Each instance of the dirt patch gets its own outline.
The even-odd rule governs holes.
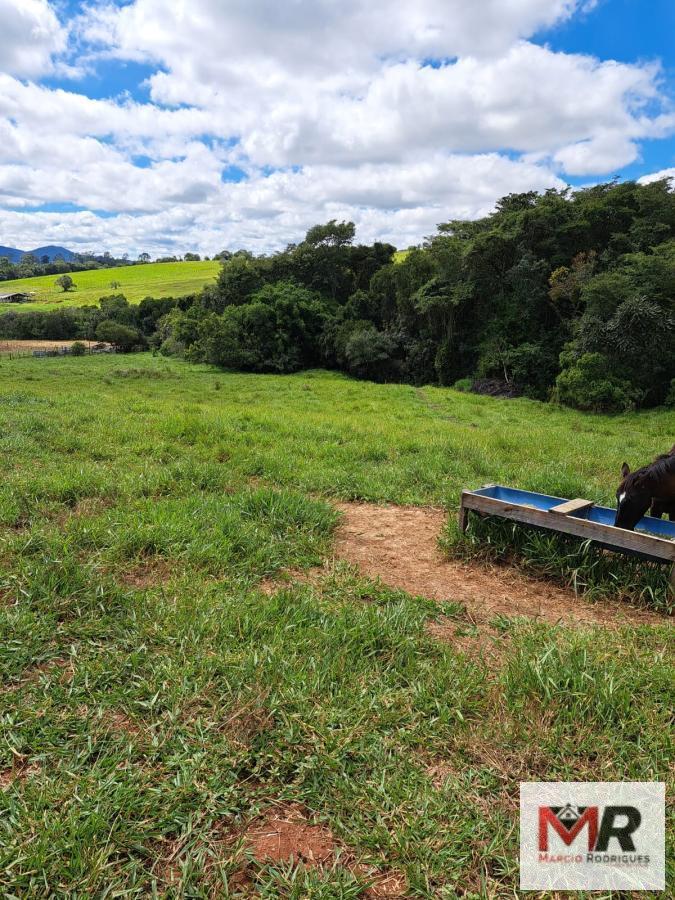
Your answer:
[[[159,842],[152,849],[155,860],[151,870],[153,875],[162,883],[169,886],[177,885],[182,878],[181,853],[186,843],[183,838]]]
[[[393,871],[385,872],[369,867],[355,867],[354,872],[368,879],[369,885],[363,896],[370,898],[399,898],[408,896],[408,885],[406,877],[403,873]]]
[[[615,626],[623,624],[663,624],[664,618],[653,612],[636,609],[618,601],[587,602],[570,591],[527,576],[505,567],[493,567],[445,559],[436,543],[446,521],[447,513],[440,509],[343,502],[336,505],[344,515],[337,532],[335,555],[356,565],[364,575],[380,579],[389,586],[439,601],[462,602],[465,606],[469,617],[477,623],[485,623],[497,617],[523,617],[544,622],[581,626]]]
[[[299,807],[291,805],[275,809],[269,815],[254,822],[244,833],[244,845],[250,852],[256,861],[263,863],[283,863],[291,861],[311,866],[324,866],[333,859],[336,848],[333,836],[329,828],[323,825],[309,823]]]
[[[231,711],[226,720],[220,724],[219,730],[226,733],[232,742],[243,747],[248,747],[255,737],[271,727],[273,722],[273,715],[265,705],[266,695],[260,695]]]
[[[173,568],[167,560],[156,558],[140,562],[117,575],[117,581],[127,587],[137,590],[144,590],[161,586],[169,581],[173,573]]]
[[[17,781],[21,783],[41,772],[41,767],[35,763],[28,763],[27,758],[22,756],[16,756],[13,761],[13,765],[0,771],[0,790],[6,791]]]
[[[307,570],[293,569],[287,569],[282,571],[272,578],[265,578],[258,584],[258,588],[269,597],[286,587],[291,586],[294,582],[309,583],[311,584],[316,583],[325,572],[325,568],[319,566]]]
[[[72,520],[85,517],[92,517],[100,514],[114,505],[114,500],[111,498],[96,496],[85,497],[75,502],[72,506],[66,505],[54,515],[54,520],[59,526],[64,527]]]
[[[8,682],[0,688],[0,693],[9,693],[17,690],[27,685],[37,683],[44,677],[49,677],[58,673],[58,679],[61,684],[67,684],[72,681],[75,671],[75,665],[70,657],[56,657],[46,661],[26,667],[16,680]]]
[[[339,863],[359,878],[369,883],[363,895],[370,898],[401,897],[406,896],[407,878],[401,873],[357,862],[353,853],[337,842],[328,826],[309,822],[299,805],[289,804],[277,808],[252,823],[244,833],[243,846],[257,862],[281,864],[293,863],[313,867],[327,867],[335,864],[340,850]]]
[[[137,723],[124,713],[118,710],[105,710],[101,717],[101,723],[104,729],[108,732],[122,733],[130,737],[135,738],[142,734],[142,729]]]

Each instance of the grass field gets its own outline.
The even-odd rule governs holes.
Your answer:
[[[673,626],[576,629],[505,619],[495,623],[507,649],[498,660],[431,637],[427,627],[442,615],[462,637],[477,631],[459,603],[436,604],[366,580],[342,563],[308,585],[292,580],[271,593],[260,586],[284,570],[302,570],[330,558],[337,515],[331,498],[443,505],[452,513],[461,487],[493,480],[560,494],[611,500],[622,460],[645,461],[674,442],[675,413],[659,411],[616,417],[592,417],[523,400],[502,401],[435,388],[375,385],[317,371],[289,377],[230,375],[202,366],[143,356],[0,361],[0,630],[0,893],[4,896],[238,896],[344,898],[364,896],[514,897],[517,892],[518,783],[527,780],[668,780],[672,792]],[[279,819],[325,847],[321,865],[274,862],[259,851],[265,835]],[[672,885],[672,827],[668,847]]]
[[[96,304],[101,297],[114,293],[123,293],[130,302],[138,302],[147,296],[158,297],[180,297],[199,290],[216,278],[220,268],[220,261],[211,261],[164,263],[152,263],[70,273],[77,288],[66,293],[54,284],[57,276],[43,276],[0,282],[0,294],[17,291],[34,292],[33,300],[27,304],[8,306],[13,310],[45,310]],[[119,288],[111,288],[111,282],[119,282]]]

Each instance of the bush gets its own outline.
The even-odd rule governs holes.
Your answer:
[[[70,351],[71,355],[76,356],[82,356],[86,354],[86,345],[80,341],[75,341],[71,346]]]
[[[118,323],[108,319],[99,323],[96,330],[96,340],[113,345],[116,349],[122,352],[129,352],[143,344],[143,339],[137,330]]]
[[[556,382],[555,399],[562,403],[582,410],[596,412],[616,412],[633,410],[642,398],[642,393],[627,381],[612,374],[609,362],[605,356],[599,353],[586,353],[559,374]]]
[[[394,357],[397,347],[396,339],[388,333],[379,331],[373,326],[367,326],[353,331],[347,342],[345,349],[345,355],[348,371],[358,376],[380,381],[391,377]]]
[[[463,392],[470,392],[472,388],[473,383],[473,379],[469,378],[461,378],[455,382],[453,386],[455,390]]]
[[[665,401],[665,405],[671,408],[675,408],[675,378],[670,381],[670,387]]]
[[[326,315],[325,305],[313,292],[289,282],[278,282],[261,288],[253,297],[251,302],[238,306],[227,306],[220,316],[209,320],[206,328],[201,322],[201,330],[205,335],[204,339],[192,345],[185,356],[190,359],[202,358],[221,367],[246,371],[290,373],[319,362],[319,336],[322,332]],[[180,328],[173,332],[180,338]]]
[[[64,274],[55,280],[55,285],[62,288],[64,292],[70,291],[76,287],[72,278],[70,275]]]

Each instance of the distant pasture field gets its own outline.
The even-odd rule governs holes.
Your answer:
[[[666,615],[607,627],[580,627],[503,615],[478,624],[451,592],[439,603],[368,578],[336,554],[337,499],[444,507],[453,519],[460,490],[490,481],[610,502],[623,458],[635,465],[671,445],[675,430],[675,412],[659,410],[624,416],[591,416],[526,400],[505,401],[438,388],[374,384],[316,370],[288,376],[234,374],[140,353],[130,356],[0,360],[0,895],[10,897],[276,897],[324,900],[385,897],[514,898],[518,887],[518,785],[524,781],[666,781],[672,797],[673,629]],[[673,884],[673,809],[668,812],[668,883]],[[294,843],[295,859],[280,856],[282,840]]]
[[[153,263],[69,273],[76,286],[73,290],[66,292],[56,285],[57,275],[41,276],[0,282],[0,293],[25,292],[33,294],[31,302],[23,304],[13,304],[0,307],[0,314],[6,310],[51,310],[71,306],[95,305],[101,297],[115,293],[122,293],[131,302],[139,302],[147,296],[158,297],[180,297],[202,289],[205,285],[214,282],[220,269],[220,261],[213,260],[195,262]],[[119,287],[112,287],[111,282],[119,282]]]

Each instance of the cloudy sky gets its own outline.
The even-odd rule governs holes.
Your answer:
[[[273,250],[301,237],[310,225],[333,218],[355,220],[360,240],[383,239],[405,248],[450,218],[482,216],[507,192],[593,183],[610,177],[645,178],[675,173],[675,5],[673,0],[342,0],[120,0],[112,3],[75,0],[0,0],[0,244],[28,248],[47,243],[116,253],[213,252],[223,249]]]

